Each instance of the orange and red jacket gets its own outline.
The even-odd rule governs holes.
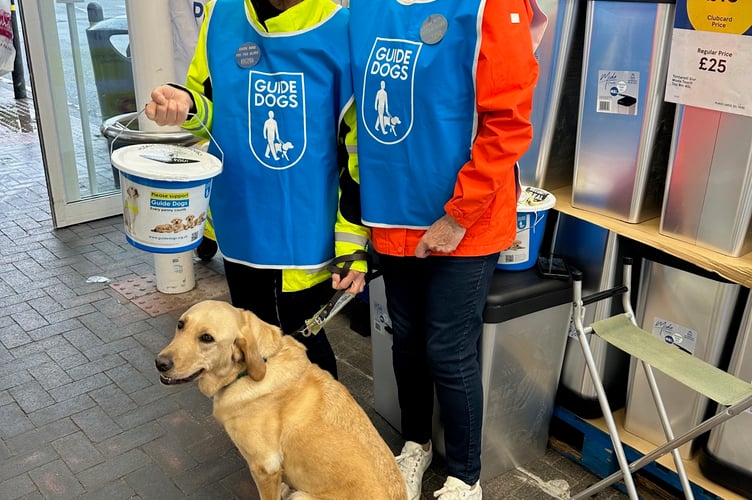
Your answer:
[[[453,195],[444,205],[444,211],[466,229],[466,234],[455,251],[450,254],[456,256],[473,256],[486,255],[509,248],[516,236],[516,212],[518,184],[515,174],[515,164],[528,148],[532,140],[533,129],[530,121],[533,94],[538,75],[538,65],[535,59],[530,27],[534,12],[527,0],[481,1],[485,8],[482,14],[478,53],[449,54],[445,57],[464,58],[477,58],[475,81],[477,132],[466,162],[459,169]],[[416,247],[425,230],[395,227],[372,227],[372,243],[379,253],[396,256],[413,256]],[[442,82],[437,82],[430,90],[434,99],[449,100],[452,96],[442,96]]]

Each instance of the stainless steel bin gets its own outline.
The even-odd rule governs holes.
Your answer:
[[[392,328],[387,309],[384,281],[381,276],[369,282],[368,287],[372,351],[372,365],[374,400],[374,409],[397,430],[401,430],[401,420],[392,357]]]
[[[752,250],[752,117],[681,105],[677,109],[667,182],[659,230],[662,234],[689,242],[731,256],[737,257]]]
[[[713,481],[738,493],[747,498],[752,498],[752,427],[752,411],[749,410],[712,429],[699,457],[700,468],[704,475]],[[734,345],[728,372],[745,381],[752,381],[752,297],[747,302],[739,334]]]
[[[729,332],[733,331],[734,314],[741,287],[693,266],[676,262],[670,265],[643,258],[636,313],[641,328],[718,367]],[[625,422],[624,426],[626,430],[655,444],[666,442],[643,369],[632,360],[630,369]],[[655,376],[675,435],[680,435],[702,421],[708,408],[708,399],[656,370]],[[688,443],[679,448],[682,457],[688,459],[693,456],[692,443]]]
[[[585,295],[610,288],[621,282],[621,260],[617,234],[578,218],[560,213],[555,230],[554,253],[565,258],[568,264],[583,273],[583,291]],[[570,323],[568,338],[556,402],[583,418],[596,418],[603,415],[590,374],[586,366],[584,356],[574,326]],[[589,344],[602,382],[612,408],[621,408],[624,404],[629,363],[629,356],[596,336],[591,334]],[[623,311],[619,302],[606,299],[587,307],[583,324],[590,324]]]
[[[572,206],[633,223],[641,222],[659,215],[664,188],[675,105],[663,100],[675,4],[656,1],[628,1],[588,0],[584,48],[580,107],[572,191]]]
[[[539,278],[536,268],[525,271],[496,271],[484,313],[484,325],[481,344],[481,364],[484,398],[481,480],[490,479],[543,456],[547,447],[548,431],[563,359],[572,297],[572,287],[568,281]],[[369,298],[371,304],[374,392],[375,410],[397,429],[401,427],[391,356],[391,338],[382,285],[380,278],[369,283]],[[433,443],[437,453],[443,454],[444,448],[439,416],[436,411]]]
[[[534,95],[531,119],[534,130],[533,140],[529,149],[519,160],[522,184],[551,190],[571,184],[574,159],[574,147],[576,140],[576,125],[579,103],[579,83],[581,76],[583,32],[584,28],[584,8],[582,2],[567,0],[538,0],[538,5],[548,19],[548,25],[535,54],[539,64],[540,72]]]

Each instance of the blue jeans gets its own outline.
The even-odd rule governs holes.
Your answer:
[[[405,440],[426,443],[431,439],[434,393],[435,389],[443,425],[448,474],[472,485],[479,480],[480,470],[483,400],[479,348],[483,324],[482,317],[498,254],[479,257],[457,257],[437,256],[425,258],[380,256],[380,267],[384,276],[388,312],[393,326],[393,360],[401,414],[402,436]]]

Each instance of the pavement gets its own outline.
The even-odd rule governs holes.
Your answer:
[[[194,261],[197,288],[187,294],[169,296],[156,291],[152,256],[127,244],[120,215],[60,229],[53,228],[31,93],[27,99],[15,100],[9,78],[0,77],[0,214],[0,406],[0,499],[254,499],[259,498],[243,459],[211,415],[211,402],[193,385],[163,387],[154,368],[154,357],[173,335],[176,318],[193,302],[207,298],[227,299],[220,255],[208,262]],[[482,484],[486,499],[529,499],[566,498],[569,490],[578,491],[595,479],[578,465],[549,448],[540,459]],[[349,328],[355,310],[346,309],[327,328],[338,359],[340,379],[364,408],[391,449],[398,454],[402,444],[399,435],[373,408],[373,384],[370,339]],[[424,498],[432,498],[432,492],[442,486],[445,474],[442,460],[438,456],[424,478]],[[613,488],[596,496],[605,499],[626,497]]]

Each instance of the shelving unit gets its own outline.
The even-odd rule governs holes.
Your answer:
[[[556,204],[554,208],[558,211],[592,223],[634,240],[653,247],[710,271],[715,272],[727,279],[748,288],[752,288],[752,252],[740,257],[730,257],[696,245],[660,234],[659,229],[660,218],[657,217],[638,224],[632,224],[599,214],[576,208],[571,205],[572,192],[571,185],[550,191],[556,196]]]
[[[571,205],[572,193],[571,185],[548,190],[556,196],[555,210],[586,221],[638,242],[662,251],[707,270],[718,274],[724,278],[748,288],[752,288],[752,252],[740,257],[732,257],[680,240],[663,235],[659,232],[660,218],[656,217],[637,224],[628,223],[614,218],[585,210],[576,208]],[[610,447],[603,418],[587,420],[571,415],[565,409],[557,408],[554,418],[573,424],[584,434],[584,442],[580,450],[573,450],[564,445],[560,451],[598,475],[605,471],[597,471],[598,463],[610,460],[610,452],[604,448]],[[737,500],[743,497],[705,478],[699,468],[696,459],[685,461],[690,481],[704,491],[700,498],[721,498],[727,500]],[[623,427],[623,410],[617,410],[614,414],[622,442],[631,449],[631,453],[646,453],[656,446],[628,432]],[[653,475],[669,483],[675,478],[678,487],[678,481],[671,456],[665,456],[657,461]],[[552,447],[557,448],[556,441]]]
[[[604,419],[582,419],[565,409],[558,407],[554,412],[550,442],[551,447],[571,460],[575,461],[599,477],[605,477],[618,470],[618,466]],[[657,483],[663,483],[664,487],[674,490],[669,492],[665,490],[655,491],[656,496],[667,493],[682,494],[680,484],[672,457],[668,454],[647,466],[638,473],[645,481],[641,482],[639,488],[649,490]],[[693,486],[693,492],[697,500],[743,500],[743,497],[711,481],[703,476],[696,459],[684,460],[685,469]],[[655,448],[655,445],[623,429],[624,409],[614,411],[614,417],[621,440],[624,445],[628,460],[632,461]]]

